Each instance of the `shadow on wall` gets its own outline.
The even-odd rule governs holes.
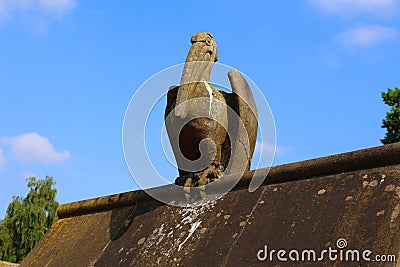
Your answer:
[[[137,216],[150,212],[164,205],[165,204],[154,200],[152,201],[147,201],[139,203],[137,205],[120,208],[112,210],[111,218],[110,223],[110,240],[114,241],[117,240],[124,235],[124,233],[128,230],[130,226]]]

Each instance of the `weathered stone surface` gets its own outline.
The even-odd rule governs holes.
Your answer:
[[[331,261],[327,258],[314,264],[307,262],[279,262],[275,255],[273,263],[267,260],[260,263],[256,254],[267,245],[269,250],[313,249],[319,251],[329,247],[336,249],[336,241],[340,238],[345,238],[348,249],[371,250],[373,254],[400,255],[400,143],[390,145],[362,150],[316,159],[273,167],[263,185],[253,193],[247,192],[248,178],[251,172],[247,173],[235,189],[220,200],[203,204],[202,206],[181,208],[160,203],[145,197],[139,191],[62,205],[59,210],[60,219],[22,262],[21,266],[244,266],[294,266],[298,265],[329,266],[367,266],[366,261],[355,262]],[[374,262],[368,266],[394,266],[393,262],[380,263]],[[105,204],[109,198],[111,207]]]
[[[18,264],[12,263],[3,261],[0,261],[0,267],[16,267],[20,265]]]
[[[167,105],[165,112],[166,127],[179,169],[180,176],[175,182],[180,185],[193,186],[204,185],[220,177],[223,173],[242,173],[250,167],[256,141],[257,131],[257,110],[250,87],[240,73],[236,70],[228,72],[233,93],[227,93],[219,90],[210,84],[210,74],[214,63],[218,58],[216,43],[211,33],[205,32],[197,32],[191,38],[192,45],[189,51],[179,86],[172,86],[168,92]],[[186,159],[192,161],[198,161],[195,163],[186,161]]]

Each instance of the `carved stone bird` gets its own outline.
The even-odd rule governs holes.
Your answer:
[[[256,105],[250,88],[246,81],[237,70],[232,70],[227,73],[232,89],[232,93],[222,91],[210,84],[210,75],[213,65],[218,59],[216,42],[211,33],[207,32],[196,32],[191,39],[192,45],[188,54],[181,79],[180,86],[170,86],[167,97],[167,105],[165,111],[165,120],[167,131],[179,170],[179,176],[174,183],[189,188],[195,186],[203,186],[219,178],[224,174],[236,173],[242,170],[249,170],[255,146],[258,126]]]

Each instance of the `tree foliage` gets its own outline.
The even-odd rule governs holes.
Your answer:
[[[47,176],[42,180],[31,177],[27,179],[27,185],[30,191],[25,198],[14,196],[12,201],[8,206],[5,218],[0,221],[0,260],[12,262],[21,262],[33,247],[44,235],[47,231],[57,219],[56,212],[59,203],[55,199],[57,191],[53,186],[56,184],[51,176]]]
[[[388,144],[396,142],[400,142],[400,89],[396,87],[393,89],[388,88],[388,92],[382,92],[382,97],[384,102],[391,107],[390,111],[386,113],[386,118],[383,120],[381,128],[386,128],[387,131],[384,138],[380,140],[384,144]]]

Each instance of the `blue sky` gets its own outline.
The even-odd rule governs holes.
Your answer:
[[[137,189],[124,161],[121,136],[125,110],[138,87],[152,75],[167,67],[184,62],[189,48],[191,35],[198,31],[211,31],[218,44],[219,62],[235,67],[251,78],[263,92],[274,114],[277,134],[277,151],[275,165],[380,145],[384,130],[379,127],[387,109],[381,99],[381,91],[400,85],[398,66],[400,59],[400,0],[309,0],[285,2],[281,1],[206,1],[181,3],[148,1],[136,4],[132,1],[125,1],[114,4],[108,1],[48,0],[2,0],[0,7],[0,218],[14,195],[26,195],[25,178],[33,175],[40,178],[50,174],[55,179],[59,202],[63,203]]]

